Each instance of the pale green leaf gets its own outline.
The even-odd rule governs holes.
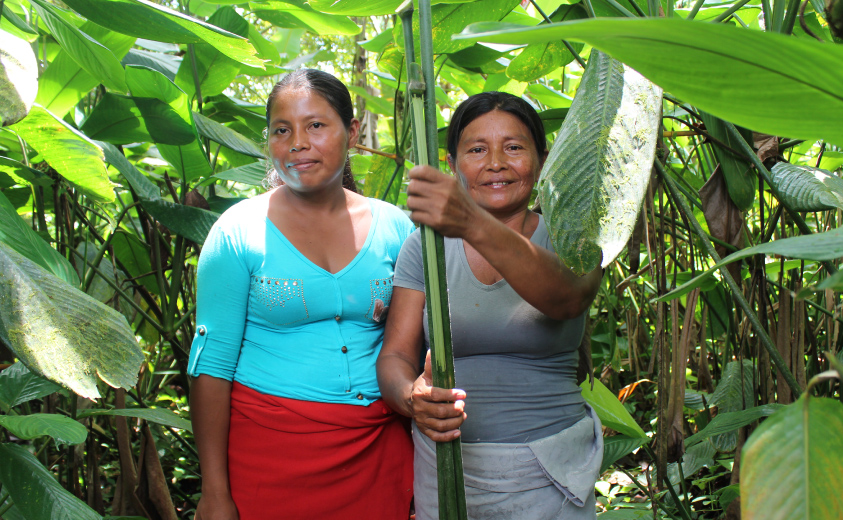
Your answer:
[[[53,438],[57,446],[65,444],[75,445],[84,442],[87,437],[87,429],[80,423],[68,417],[57,414],[39,414],[25,415],[0,415],[0,425],[8,430],[15,436],[24,440],[29,440],[43,436],[49,436]]]
[[[603,426],[608,427],[628,437],[635,438],[646,438],[646,434],[613,393],[602,384],[599,380],[595,379],[593,391],[588,381],[584,381],[580,386],[582,390],[582,395],[586,402],[594,408]]]
[[[4,194],[0,191],[0,241],[50,272],[60,279],[74,286],[79,284],[79,279],[69,261],[48,244],[18,215],[15,209]]]
[[[77,64],[66,50],[61,50],[57,56],[51,61],[47,69],[41,76],[39,80],[39,87],[36,102],[55,114],[63,116],[89,92],[101,82],[86,72]],[[116,58],[122,58],[131,48],[135,38],[112,31],[87,20],[79,29],[112,51]]]
[[[146,67],[156,70],[164,75],[172,81],[174,81],[182,61],[181,57],[159,52],[149,51],[141,49],[131,49],[122,60],[122,65],[127,66],[132,65]]]
[[[728,363],[723,371],[722,376],[709,402],[709,406],[717,406],[719,413],[736,412],[755,407],[754,378],[755,370],[751,360],[743,359],[743,365],[738,361],[732,361]],[[713,437],[714,444],[720,451],[730,451],[735,448],[737,441],[737,434],[733,431],[721,433]]]
[[[263,161],[259,161],[247,165],[221,172],[215,173],[213,177],[217,178],[257,186],[262,186],[267,173],[267,164]]]
[[[560,40],[544,43],[530,44],[524,49],[511,61],[506,70],[507,75],[514,79],[527,82],[535,80],[573,61],[575,57]],[[551,22],[559,22],[587,18],[587,13],[580,3],[572,5],[563,5],[550,16]],[[584,44],[574,43],[571,47],[577,52],[581,52]]]
[[[38,90],[38,70],[37,61],[29,43],[5,31],[0,30],[0,126],[6,126],[14,123],[24,118],[31,108]]]
[[[781,194],[785,204],[795,211],[819,211],[837,208],[843,209],[843,179],[831,172],[822,169],[792,164],[785,162],[778,162],[771,170],[773,184]]]
[[[308,4],[317,11],[334,14],[339,14],[349,16],[368,16],[391,15],[396,14],[396,10],[405,0],[308,0]]]
[[[97,376],[111,386],[129,388],[135,384],[143,355],[124,316],[55,277],[4,244],[0,243],[0,337],[30,370],[68,388],[82,396],[91,399],[99,397],[97,386]]]
[[[178,145],[187,144],[195,140],[194,128],[187,122],[168,104],[154,98],[142,97],[137,98],[116,94],[106,93],[81,125],[79,129],[92,139],[99,139],[115,144],[126,144],[149,141],[159,143]]]
[[[262,68],[263,61],[256,57],[256,52],[247,39],[238,36],[213,25],[188,16],[148,0],[67,0],[66,4],[79,13],[100,25],[121,33],[151,40],[173,43],[208,43],[227,56],[241,63]]]
[[[403,178],[403,168],[396,172],[396,162],[388,157],[377,155],[372,157],[365,178],[365,182],[361,185],[364,196],[385,200],[393,204],[397,202],[401,190]],[[389,193],[385,192],[392,181]]]
[[[180,417],[174,411],[164,408],[125,408],[123,409],[111,409],[107,410],[99,409],[90,409],[83,411],[78,414],[78,418],[94,416],[118,416],[139,418],[147,421],[182,430],[192,431],[192,425],[190,421]]]
[[[120,62],[111,51],[75,26],[69,19],[71,14],[43,0],[32,0],[33,6],[51,33],[59,42],[64,50],[68,52],[72,59],[89,74],[110,89],[122,92],[127,92],[124,70]]]
[[[366,109],[377,114],[389,117],[393,116],[395,112],[393,103],[381,96],[377,96],[369,92],[366,88],[361,86],[350,85],[347,87],[351,93],[352,92],[366,101]]]
[[[704,429],[693,435],[685,439],[685,447],[688,448],[713,436],[730,432],[759,420],[760,418],[769,416],[781,409],[782,405],[774,403],[732,412],[724,412],[718,413]]]
[[[25,447],[10,443],[2,443],[0,447],[0,481],[18,510],[28,520],[102,520],[101,516],[79,499],[63,488],[54,477]]]
[[[0,373],[0,409],[7,412],[13,407],[23,403],[49,395],[59,390],[59,386],[33,373],[21,362],[17,362]]]
[[[113,186],[107,176],[102,151],[88,138],[42,107],[36,104],[25,119],[13,125],[12,129],[26,140],[27,144],[39,152],[43,159],[62,176],[86,195],[97,201],[108,202],[115,200]]]
[[[241,65],[237,62],[221,53],[211,46],[206,44],[194,44],[194,53],[196,57],[196,77],[194,77],[193,60],[190,52],[186,53],[181,63],[175,78],[175,84],[181,88],[188,96],[193,97],[197,94],[196,85],[198,79],[199,91],[203,97],[219,95],[228,88],[240,72]]]
[[[836,260],[843,257],[843,227],[838,227],[830,231],[775,240],[738,251],[726,257],[709,269],[661,297],[656,301],[669,301],[679,297],[704,284],[707,280],[720,266],[758,254],[779,255],[791,258],[822,261],[829,260]]]
[[[237,132],[216,121],[206,117],[199,113],[194,112],[193,115],[197,129],[201,135],[208,138],[233,150],[248,156],[263,159],[265,155],[260,147],[256,143]]]
[[[257,3],[253,2],[249,4],[250,10],[258,17],[276,26],[286,28],[302,28],[319,35],[344,35],[349,36],[361,33],[360,27],[347,17],[319,12],[303,2],[294,0],[270,0],[265,2]]]
[[[96,141],[103,151],[106,161],[117,169],[125,177],[136,194],[143,200],[154,200],[160,198],[160,189],[133,165],[126,158],[118,149],[109,143]]]
[[[599,52],[593,52],[574,100],[544,165],[539,183],[539,190],[543,212],[554,247],[561,260],[576,273],[585,274],[599,265],[608,266],[626,246],[640,211],[653,164],[661,111],[661,90],[633,70]]]
[[[719,117],[756,131],[810,140],[823,139],[843,146],[843,94],[839,87],[843,82],[843,47],[778,34],[738,28],[729,25],[671,19],[643,19],[593,19],[532,27],[506,27],[496,24],[473,25],[455,39],[466,42],[477,41],[516,44],[530,44],[565,39],[585,42],[625,63],[679,98]]]
[[[840,477],[843,469],[843,404],[832,398],[810,398],[804,394],[799,400],[781,410],[769,418],[749,437],[741,453],[740,477],[741,489],[741,518],[745,520],[788,520],[796,518],[810,520],[837,520],[843,517],[843,496],[840,492]]]

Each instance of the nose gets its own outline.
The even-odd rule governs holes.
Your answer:
[[[307,133],[304,131],[295,131],[293,135],[291,140],[292,144],[291,145],[290,152],[297,152],[309,148],[309,141],[307,138]]]
[[[506,156],[503,151],[496,148],[497,147],[492,147],[488,155],[488,162],[487,166],[489,170],[495,171],[499,171],[506,168]]]

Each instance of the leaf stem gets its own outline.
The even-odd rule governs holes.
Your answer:
[[[356,149],[387,157],[393,160],[398,160],[398,156],[394,154],[391,154],[359,144],[356,144],[355,147]]]
[[[723,278],[731,289],[732,296],[737,304],[744,312],[760,341],[768,351],[771,359],[796,397],[803,391],[784,361],[776,346],[772,341],[752,308],[744,296],[742,291],[733,278],[726,265],[721,265],[719,269]],[[658,173],[670,192],[673,200],[677,204],[680,211],[694,227],[707,254],[718,263],[721,259],[685,201],[679,194],[674,180],[669,176],[660,163],[656,160],[655,165]],[[727,126],[735,127],[726,122]]]
[[[581,67],[586,68],[586,63],[579,54],[572,46],[567,40],[563,39],[562,42],[565,46],[567,50],[571,53],[575,60],[579,63]],[[546,23],[551,24],[553,23],[537,3],[536,0],[530,0],[530,1],[539,14],[543,17]]]

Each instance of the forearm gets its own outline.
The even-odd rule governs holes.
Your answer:
[[[596,294],[603,271],[599,266],[587,275],[578,276],[561,262],[555,253],[533,243],[530,239],[515,231],[488,213],[482,212],[474,217],[463,239],[480,254],[508,283],[522,298],[544,314],[555,319],[570,319],[579,315],[589,307]]]
[[[414,383],[418,376],[418,368],[404,356],[396,353],[386,353],[379,356],[377,363],[377,377],[383,400],[392,410],[405,416],[412,417],[413,413],[411,397]]]
[[[231,382],[203,374],[194,379],[191,391],[191,417],[195,442],[198,450],[202,480],[202,494],[225,496],[230,494],[227,459],[230,418],[230,404]]]

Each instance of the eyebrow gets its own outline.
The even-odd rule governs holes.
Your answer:
[[[323,119],[324,117],[323,115],[319,114],[309,114],[303,118],[308,120],[319,119]],[[279,118],[272,121],[270,125],[273,125],[281,123],[285,123],[289,124],[290,122],[288,120]]]

